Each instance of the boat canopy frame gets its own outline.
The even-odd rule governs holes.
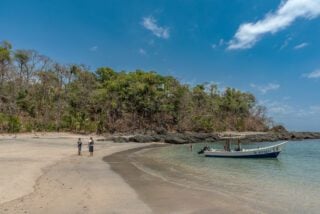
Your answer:
[[[241,145],[241,139],[245,139],[246,137],[245,135],[242,135],[238,136],[221,136],[220,138],[221,140],[225,140],[224,149],[226,151],[231,152],[232,150],[231,151],[232,140],[237,140],[238,148],[237,146],[236,151],[240,151],[242,150]]]

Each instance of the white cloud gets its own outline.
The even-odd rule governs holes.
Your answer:
[[[316,70],[312,72],[307,74],[303,74],[304,77],[311,79],[315,79],[320,78],[320,70]]]
[[[143,25],[143,27],[150,31],[156,36],[160,38],[167,39],[171,36],[170,35],[169,28],[168,27],[164,27],[158,26],[157,21],[151,16],[147,17],[144,17],[141,24]]]
[[[97,51],[98,50],[98,46],[92,46],[89,50],[93,52]]]
[[[264,34],[271,33],[273,34],[288,27],[298,18],[313,19],[320,15],[320,0],[288,0],[282,2],[279,7],[275,12],[271,12],[266,15],[263,19],[258,21],[254,23],[247,23],[241,24],[234,36],[234,37],[229,43],[228,49],[232,50],[235,49],[247,49],[253,47],[255,44]]]
[[[303,43],[302,43],[298,45],[297,45],[293,48],[296,50],[301,49],[309,45],[309,44],[305,42]]]
[[[148,54],[147,53],[145,49],[141,48],[140,48],[138,52],[140,53],[138,54],[144,55]]]
[[[262,85],[250,84],[251,87],[256,89],[262,93],[263,94],[265,94],[270,91],[276,90],[280,88],[280,85],[279,84],[269,83],[266,85]]]

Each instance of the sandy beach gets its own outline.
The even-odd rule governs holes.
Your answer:
[[[0,176],[0,213],[139,213],[253,213],[257,213],[254,204],[243,203],[243,201],[217,191],[208,191],[174,183],[145,171],[139,167],[135,154],[150,147],[166,146],[164,144],[146,143],[115,143],[108,141],[96,141],[101,137],[93,136],[95,140],[95,149],[94,156],[90,158],[86,145],[90,136],[86,136],[61,133],[52,133],[39,135],[27,134],[15,136],[7,135],[2,135],[0,139],[0,165],[1,169]],[[78,136],[83,139],[83,154],[78,157],[76,144]],[[162,167],[155,165],[149,164],[154,167]]]
[[[0,165],[1,169],[0,178],[1,183],[0,190],[0,213],[209,213],[216,212],[231,213],[236,212],[249,213],[253,211],[239,204],[241,202],[234,201],[238,206],[228,206],[229,199],[220,195],[177,185],[145,172],[135,165],[131,155],[144,148],[152,146],[164,146],[157,144],[115,143],[108,141],[97,141],[100,136],[92,136],[96,139],[94,157],[89,157],[86,144],[91,136],[86,136],[62,133],[52,133],[50,134],[21,134],[16,136],[10,135],[2,135],[0,139]],[[82,155],[78,157],[76,143],[78,137],[82,138],[84,143]]]
[[[78,137],[82,137],[85,144],[88,140],[90,136],[80,136],[71,134],[60,134],[33,135],[29,134],[15,136],[7,135],[2,135],[0,139],[0,180],[1,184],[0,189],[0,213],[150,213],[151,209],[142,201],[141,201],[136,193],[120,176],[111,170],[108,164],[102,161],[102,158],[113,153],[139,147],[146,145],[133,143],[127,144],[119,144],[103,141],[96,141],[95,148],[96,150],[93,157],[89,157],[86,145],[82,146],[84,151],[82,156],[77,155],[76,141]],[[99,139],[95,135],[94,139]]]

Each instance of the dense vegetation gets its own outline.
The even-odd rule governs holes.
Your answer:
[[[152,71],[148,72],[138,70],[130,72],[116,72],[110,68],[102,67],[93,72],[84,66],[74,65],[62,65],[53,61],[33,50],[13,50],[11,44],[3,41],[0,45],[0,132],[39,131],[65,131],[88,132],[113,132],[178,131],[202,131],[207,132],[229,130],[237,130],[242,131],[246,130],[259,131],[268,129],[269,120],[265,116],[264,108],[256,104],[255,98],[252,94],[229,88],[220,92],[215,84],[201,84],[194,86],[187,85],[170,76],[163,76]]]

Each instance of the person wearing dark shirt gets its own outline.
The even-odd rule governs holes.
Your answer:
[[[94,146],[94,142],[92,137],[91,136],[88,144],[89,148],[90,156],[93,156]]]
[[[77,143],[78,149],[78,155],[81,155],[82,145],[82,143],[81,138],[79,138]]]

